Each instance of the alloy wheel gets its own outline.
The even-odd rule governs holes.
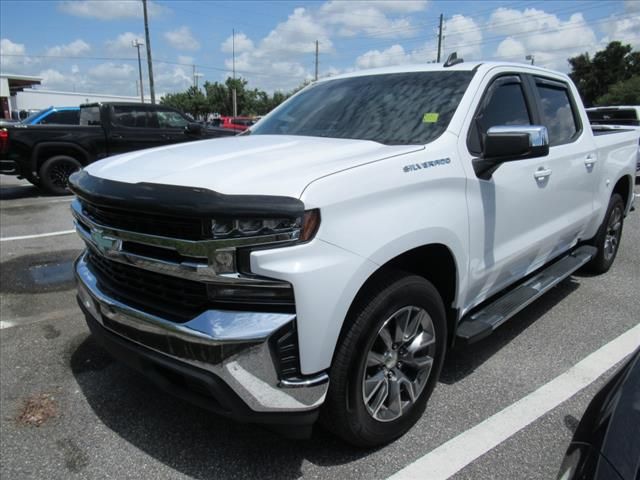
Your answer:
[[[367,355],[362,385],[362,392],[364,403],[368,412],[376,421],[387,422],[400,418],[416,401],[426,386],[434,361],[436,346],[435,329],[431,318],[424,308],[414,306],[406,306],[393,313],[382,325]]]

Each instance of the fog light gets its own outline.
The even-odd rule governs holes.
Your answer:
[[[221,250],[216,252],[214,257],[215,263],[214,268],[217,273],[229,273],[236,272],[235,259],[235,253],[232,251]]]
[[[254,304],[293,305],[294,303],[293,289],[291,285],[286,283],[278,283],[258,285],[236,284],[229,283],[227,284],[209,284],[207,288],[209,298],[213,301],[231,303]]]

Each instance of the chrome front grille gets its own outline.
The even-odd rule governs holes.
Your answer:
[[[182,322],[194,317],[208,309],[217,308],[265,311],[293,311],[293,297],[286,297],[291,290],[289,283],[238,273],[238,249],[254,245],[283,244],[292,240],[282,235],[216,240],[211,239],[193,240],[141,232],[148,227],[147,221],[150,217],[140,216],[146,220],[135,223],[137,213],[118,211],[117,214],[76,199],[71,206],[77,231],[88,246],[87,264],[96,277],[101,287],[123,302],[172,321]],[[230,299],[223,295],[231,289],[236,291],[235,297]],[[136,231],[124,230],[123,225],[131,225]],[[266,298],[264,294],[273,295],[275,299]],[[164,223],[159,221],[158,228]]]

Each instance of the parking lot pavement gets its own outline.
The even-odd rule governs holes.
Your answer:
[[[309,441],[290,441],[257,426],[239,424],[217,417],[160,392],[143,378],[111,359],[91,338],[75,303],[70,266],[82,243],[72,234],[0,242],[0,305],[3,323],[0,332],[0,419],[1,425],[0,478],[193,478],[197,479],[256,478],[386,478],[528,395],[638,324],[640,315],[637,292],[640,281],[640,224],[637,211],[627,219],[621,249],[613,269],[603,276],[574,275],[511,320],[489,338],[466,349],[456,348],[447,358],[441,380],[422,419],[407,435],[387,447],[371,450],[353,449],[318,428]],[[554,479],[575,425],[593,394],[610,377],[611,369],[593,383],[461,469],[453,479]],[[32,187],[16,183],[0,183],[1,238],[65,231],[71,227],[67,198],[35,196]]]

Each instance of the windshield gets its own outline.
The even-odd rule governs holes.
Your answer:
[[[20,123],[29,124],[38,117],[50,109],[43,109],[31,114],[21,121]]]
[[[447,127],[473,75],[471,71],[440,71],[436,72],[417,72],[366,76],[326,81],[310,87],[288,101],[275,112],[262,120],[252,130],[252,134],[291,135],[370,140],[389,145],[427,144],[441,135]]]

